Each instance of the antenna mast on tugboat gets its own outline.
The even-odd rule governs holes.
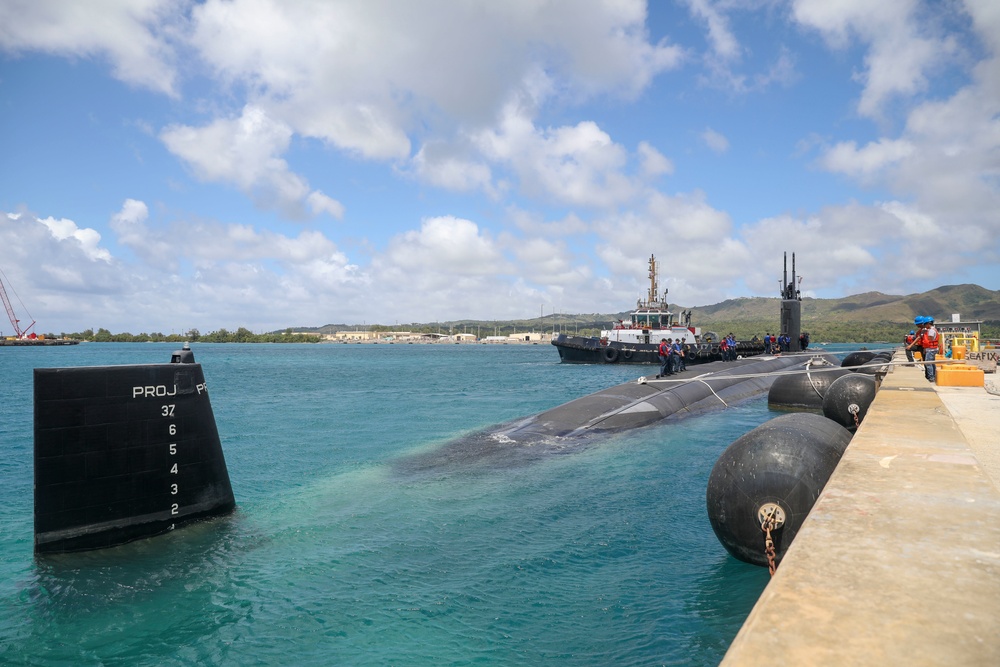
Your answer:
[[[657,269],[656,264],[655,255],[651,255],[649,262],[649,271],[650,285],[646,303],[646,307],[654,307],[658,304],[665,308],[666,296],[668,289],[664,289],[662,299],[658,294]]]

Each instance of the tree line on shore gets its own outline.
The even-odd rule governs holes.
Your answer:
[[[89,329],[81,332],[60,334],[64,338],[92,342],[153,342],[256,343],[315,343],[323,340],[319,331],[288,328],[281,332],[254,333],[243,326],[232,332],[224,328],[204,334],[195,328],[181,334],[145,333],[112,333],[105,328]],[[598,336],[601,330],[610,327],[610,322],[564,320],[554,323],[550,317],[543,320],[523,320],[504,324],[466,321],[431,325],[409,325],[406,329],[415,333],[475,333],[479,335],[507,335],[515,333],[541,330],[585,336]],[[899,342],[912,327],[904,322],[814,321],[802,323],[802,330],[809,333],[812,341],[842,343]],[[750,340],[755,336],[762,339],[766,333],[779,334],[778,322],[770,320],[705,321],[701,325],[702,332],[713,331],[722,336],[732,332],[738,340]],[[981,335],[983,339],[1000,340],[1000,322],[983,322]],[[399,328],[373,324],[364,328],[369,331],[388,333]],[[45,335],[54,339],[54,333]]]
[[[318,335],[294,334],[290,328],[280,332],[276,332],[256,334],[242,326],[234,331],[230,331],[224,328],[205,334],[200,333],[198,329],[192,329],[182,334],[164,334],[159,332],[134,334],[130,333],[112,333],[103,327],[95,331],[91,329],[76,333],[63,333],[61,337],[76,340],[92,342],[172,342],[176,343],[191,342],[222,343],[315,343],[322,339]],[[55,337],[52,333],[47,337]]]

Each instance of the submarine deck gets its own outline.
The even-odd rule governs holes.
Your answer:
[[[726,667],[769,665],[1000,665],[1000,398],[979,387],[937,387],[926,382],[921,368],[896,365],[883,381],[865,419],[770,582],[734,640],[722,663]],[[899,351],[893,363],[906,362]]]

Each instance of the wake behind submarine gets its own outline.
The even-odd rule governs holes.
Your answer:
[[[686,371],[675,379],[630,381],[602,390],[532,416],[487,428],[449,442],[431,451],[405,456],[395,463],[396,470],[401,473],[419,473],[443,468],[468,467],[489,464],[494,467],[523,465],[547,456],[573,450],[602,435],[648,426],[664,420],[717,410],[764,393],[782,372],[798,372],[819,358],[834,359],[829,355],[786,354],[778,356],[760,356],[729,362],[711,362]]]
[[[172,355],[171,363],[73,368],[36,368],[34,372],[34,549],[37,554],[79,551],[108,547],[170,531],[192,521],[233,511],[235,501],[201,365],[194,362],[193,352],[187,346]]]

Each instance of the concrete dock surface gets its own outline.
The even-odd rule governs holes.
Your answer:
[[[770,665],[935,666],[1000,666],[1000,398],[981,387],[938,387],[925,380],[922,368],[901,365],[906,359],[898,352],[891,372],[886,375],[862,425],[722,662],[725,667]]]

